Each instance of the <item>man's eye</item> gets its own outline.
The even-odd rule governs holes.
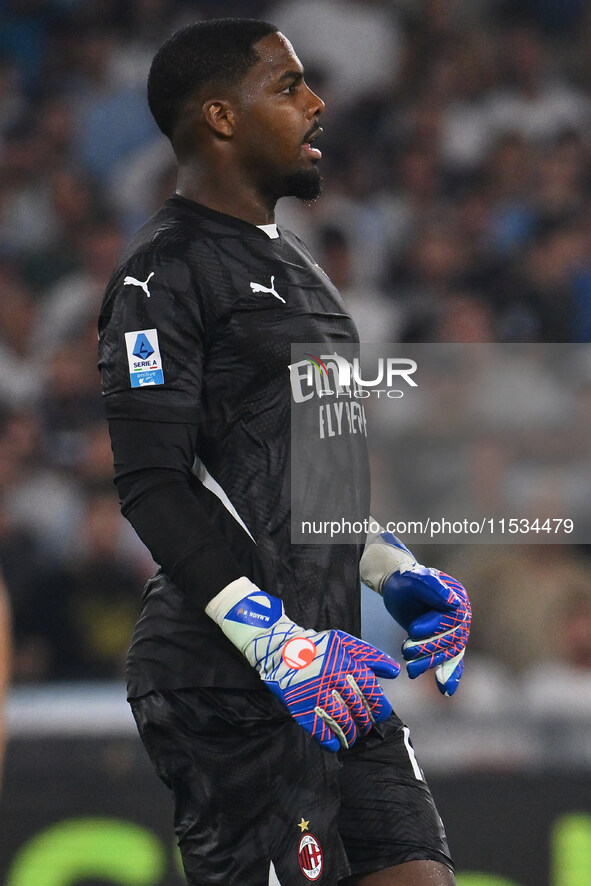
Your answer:
[[[297,86],[298,86],[297,82],[294,81],[289,85],[285,87],[282,91],[283,93],[293,95],[297,90]]]

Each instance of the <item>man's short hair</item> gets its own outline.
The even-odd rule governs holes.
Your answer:
[[[148,104],[156,122],[163,133],[171,140],[185,102],[198,89],[210,83],[233,85],[240,82],[259,57],[252,46],[262,38],[276,32],[278,28],[266,22],[248,19],[227,18],[199,21],[188,25],[174,32],[162,45],[153,59],[148,79]]]

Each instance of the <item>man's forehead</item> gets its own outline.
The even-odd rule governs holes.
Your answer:
[[[303,67],[290,41],[280,32],[275,32],[263,38],[254,44],[254,48],[259,56],[259,60],[253,67],[249,73],[262,81],[280,76],[286,70],[303,72]]]

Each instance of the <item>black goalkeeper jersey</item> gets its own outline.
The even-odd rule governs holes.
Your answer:
[[[145,591],[128,658],[128,690],[131,697],[151,691],[199,686],[260,687],[259,677],[204,612],[204,606],[226,583],[243,574],[270,593],[283,599],[287,615],[305,628],[336,628],[360,634],[359,545],[292,545],[290,533],[290,347],[293,342],[344,343],[357,341],[356,329],[336,289],[295,234],[280,228],[276,239],[252,225],[175,195],[137,232],[107,286],[99,322],[99,363],[122,509],[162,569]],[[358,436],[350,441],[358,460],[365,458],[365,440]]]

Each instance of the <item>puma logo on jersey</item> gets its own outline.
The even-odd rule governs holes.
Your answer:
[[[274,288],[274,276],[271,276],[271,287],[266,287],[259,283],[251,282],[250,285],[251,290],[255,293],[267,293],[271,294],[285,304],[285,299],[280,295],[277,292]]]
[[[140,281],[130,275],[125,277],[123,285],[134,285],[138,286],[143,289],[147,297],[150,297],[150,293],[147,285],[152,276],[154,276],[154,272],[151,272],[148,277],[145,281]]]

